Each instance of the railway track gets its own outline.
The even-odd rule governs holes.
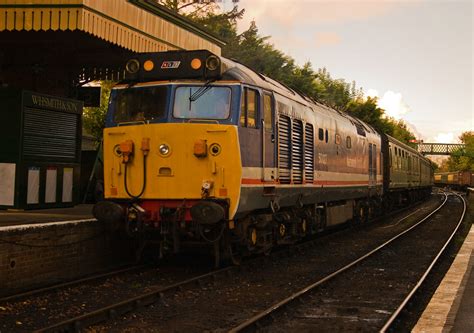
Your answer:
[[[132,266],[122,267],[118,269],[106,272],[101,273],[86,277],[74,280],[56,284],[49,286],[31,290],[11,295],[5,296],[0,298],[0,304],[6,302],[14,302],[25,298],[34,296],[49,292],[51,292],[66,288],[71,287],[78,285],[82,283],[87,283],[95,281],[112,277],[120,274],[138,271],[147,267],[147,265],[134,265]]]
[[[225,280],[232,276],[245,276],[248,271],[254,269],[258,270],[262,265],[278,258],[293,257],[299,258],[302,251],[306,249],[311,249],[321,241],[324,237],[320,237],[315,240],[312,240],[294,247],[290,255],[286,249],[273,254],[269,257],[261,257],[250,260],[240,267],[233,266],[189,278],[182,281],[155,288],[138,296],[131,297],[112,304],[88,311],[78,316],[70,316],[70,319],[64,320],[57,320],[57,323],[52,324],[53,320],[47,320],[50,324],[38,330],[38,332],[63,331],[75,331],[106,321],[117,318],[129,312],[153,303],[165,304],[178,295],[183,294],[192,290],[205,290],[212,287],[216,282]],[[328,233],[329,238],[338,233]],[[407,217],[412,215],[414,213],[410,213]],[[245,274],[237,274],[243,272]],[[294,259],[289,259],[290,262]]]
[[[449,194],[445,194],[445,198],[441,205],[420,221],[349,264],[296,292],[230,329],[231,332],[271,331],[281,332],[317,329],[321,331],[330,330],[355,331],[359,330],[368,331],[387,331],[419,288],[450,242],[461,224],[466,210],[466,202],[459,194],[454,195],[462,200],[463,208],[459,218],[455,221],[450,221],[451,231],[438,252],[430,260],[425,271],[416,279],[406,279],[405,274],[400,274],[400,265],[391,270],[386,264],[387,260],[394,260],[399,252],[407,245],[401,245],[407,236],[417,238],[413,231],[435,225],[425,222],[432,221],[436,213],[448,203]],[[393,287],[401,279],[401,285],[408,283],[409,289],[401,287],[402,291]],[[363,289],[367,291],[380,290],[376,293],[370,292],[364,295]],[[389,266],[398,265],[391,261]],[[407,271],[409,264],[404,262]],[[399,259],[407,258],[398,255]],[[370,281],[371,277],[378,282]]]

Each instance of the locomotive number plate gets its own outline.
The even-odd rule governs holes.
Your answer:
[[[175,69],[179,67],[181,62],[182,61],[163,61],[162,66],[161,64],[161,69]]]

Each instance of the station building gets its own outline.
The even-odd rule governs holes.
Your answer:
[[[120,81],[124,76],[124,67],[127,60],[135,53],[187,49],[207,49],[219,56],[224,43],[215,36],[199,27],[187,19],[150,0],[0,0],[0,189],[0,208],[14,208],[27,209],[71,206],[79,201],[82,130],[82,106],[96,106],[100,96],[96,90],[83,88],[87,83],[100,80]]]

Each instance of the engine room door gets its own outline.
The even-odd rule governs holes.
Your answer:
[[[376,146],[377,145],[369,143],[369,147],[368,151],[369,155],[369,187],[375,187],[376,185],[377,162],[377,157]]]
[[[264,92],[263,97],[263,106],[262,129],[262,180],[266,182],[272,182],[276,179],[275,152],[275,114],[274,101],[272,96],[269,92]]]

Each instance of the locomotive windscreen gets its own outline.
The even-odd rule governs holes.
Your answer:
[[[112,101],[115,105],[114,122],[118,123],[138,121],[149,121],[161,119],[166,117],[166,106],[169,86],[154,86],[152,87],[136,87],[114,90],[112,97]]]
[[[230,87],[206,86],[181,86],[176,89],[174,106],[173,111],[173,115],[175,118],[186,119],[214,119],[219,120],[228,119],[230,115],[231,91]]]

